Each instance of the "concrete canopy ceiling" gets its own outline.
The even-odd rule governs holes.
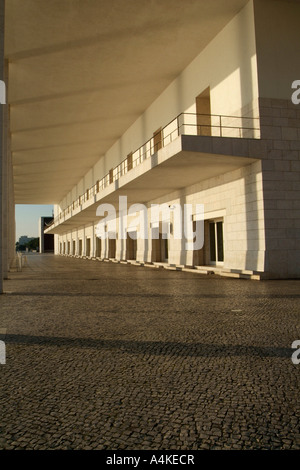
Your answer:
[[[8,100],[10,107],[10,126],[16,203],[49,204],[58,203],[127,129],[247,2],[246,0],[138,0],[10,0],[6,2],[5,25],[5,55],[9,65]]]

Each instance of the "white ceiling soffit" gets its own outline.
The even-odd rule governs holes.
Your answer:
[[[5,55],[9,62],[8,101],[10,105],[10,120],[14,173],[15,203],[57,204],[127,129],[248,1],[246,0],[137,0],[24,0],[10,0],[6,2]]]

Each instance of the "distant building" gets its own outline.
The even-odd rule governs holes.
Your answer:
[[[40,253],[54,252],[54,235],[50,234],[45,234],[44,231],[51,223],[53,221],[53,217],[41,217],[39,221],[39,237],[40,241],[39,250]]]
[[[28,243],[35,238],[33,237],[29,237],[25,235],[19,238],[19,245],[22,246],[26,245]]]

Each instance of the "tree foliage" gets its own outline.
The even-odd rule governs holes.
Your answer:
[[[39,249],[39,238],[34,238],[22,246],[21,244],[20,246],[19,242],[16,242],[16,250],[19,251],[26,251],[26,248],[28,248],[28,251],[38,251]]]

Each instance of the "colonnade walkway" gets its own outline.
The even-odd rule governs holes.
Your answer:
[[[128,449],[179,450],[216,449],[299,449],[299,365],[292,363],[292,343],[300,338],[299,324],[300,300],[299,281],[253,281],[221,278],[190,273],[47,255],[33,254],[28,256],[22,272],[11,273],[5,284],[5,294],[0,297],[0,333],[6,349],[6,364],[0,364],[1,389],[0,396],[0,449]]]

